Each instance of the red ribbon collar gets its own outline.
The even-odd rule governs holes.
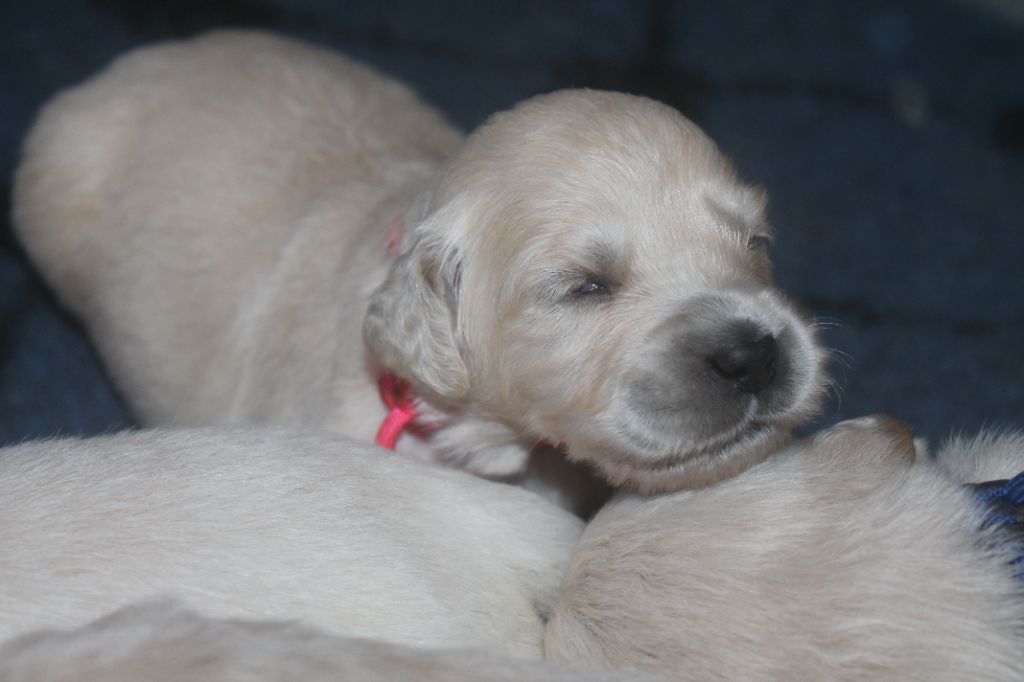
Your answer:
[[[375,439],[377,445],[391,450],[395,449],[398,438],[405,429],[413,427],[418,414],[412,387],[409,382],[389,373],[381,376],[378,383],[382,400],[390,410],[380,426]]]

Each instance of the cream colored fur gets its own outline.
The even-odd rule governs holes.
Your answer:
[[[546,633],[546,652],[555,659],[611,666],[633,666],[684,680],[1000,680],[1024,680],[1024,594],[1010,561],[1023,552],[992,530],[980,531],[985,513],[962,486],[927,458],[914,459],[914,445],[906,431],[894,429],[891,422],[869,418],[841,424],[711,488],[648,499],[622,495],[603,509],[587,528],[574,556]],[[1001,471],[1024,469],[1020,435],[1003,438],[1002,446],[987,449],[1002,461]],[[980,450],[967,456],[977,463],[988,456]]]
[[[37,628],[77,626],[123,605],[165,595],[213,617],[293,619],[336,633],[438,647],[477,647],[529,657],[540,656],[543,624],[582,526],[576,517],[519,488],[488,481],[325,434],[236,429],[139,432],[87,440],[59,440],[25,444],[0,451],[0,640]]]
[[[659,678],[639,673],[626,673],[514,659],[483,650],[428,650],[362,639],[343,638],[294,623],[208,619],[169,603],[150,603],[129,607],[71,632],[47,631],[32,633],[0,646],[0,682],[432,682],[656,682]]]
[[[967,483],[972,483],[1011,478],[1024,470],[1024,432],[1010,431],[994,431],[988,430],[971,437],[961,435],[952,437],[937,450],[936,455],[938,466],[954,479]]]
[[[398,449],[494,476],[520,475],[531,447],[542,440],[567,446],[570,457],[596,465],[611,482],[648,490],[703,485],[736,473],[767,455],[812,411],[822,391],[821,352],[811,329],[772,286],[762,192],[742,184],[709,138],[675,111],[650,100],[614,93],[568,90],[539,97],[494,117],[465,139],[404,87],[333,53],[260,33],[223,32],[134,51],[83,85],[58,96],[42,113],[26,143],[13,194],[16,229],[30,255],[62,299],[84,321],[122,391],[144,424],[187,425],[259,422],[321,426],[369,442],[385,413],[375,383],[384,367],[415,383],[427,418],[442,427],[426,442],[404,437]],[[704,358],[735,327],[778,339],[780,356],[774,396],[748,395],[715,376]],[[387,253],[389,225],[406,225],[397,257]]]

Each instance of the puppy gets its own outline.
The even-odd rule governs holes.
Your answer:
[[[640,673],[616,672],[513,659],[478,650],[429,650],[361,639],[341,638],[299,624],[208,619],[168,602],[133,605],[71,632],[46,631],[29,634],[0,646],[0,682],[176,682],[187,679],[208,682],[347,682],[419,682],[425,680],[492,682],[656,682],[657,678]]]
[[[222,32],[131,52],[90,81],[57,97],[41,114],[25,145],[13,192],[16,230],[28,252],[64,302],[84,321],[119,386],[143,423],[188,425],[251,422],[314,425],[369,441],[389,411],[378,395],[378,381],[393,375],[412,384],[423,440],[402,438],[399,449],[494,476],[517,476],[538,441],[565,446],[570,457],[596,466],[609,482],[646,491],[704,485],[736,473],[767,455],[813,410],[822,392],[821,351],[811,328],[772,286],[763,193],[740,182],[726,159],[695,125],[665,105],[625,94],[580,90],[543,95],[495,116],[465,139],[401,85],[324,50],[260,33]]]
[[[226,429],[141,432],[94,439],[39,442],[0,451],[0,640],[37,628],[78,626],[113,609],[146,598],[168,595],[209,616],[300,620],[336,633],[435,647],[475,647],[539,658],[544,622],[582,523],[573,515],[524,490],[403,458],[338,437],[273,430]]]
[[[1024,544],[1009,541],[994,528],[983,528],[987,509],[927,459],[914,461],[914,444],[907,432],[888,421],[869,418],[840,424],[809,441],[795,445],[741,475],[709,489],[646,499],[623,495],[601,510],[582,537],[546,631],[546,654],[558,660],[644,669],[687,680],[999,680],[1024,679],[1024,595],[1012,561],[1024,553]],[[1016,467],[1024,470],[1024,451],[1017,452]]]

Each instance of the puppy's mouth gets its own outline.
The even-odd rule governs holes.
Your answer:
[[[782,447],[791,437],[789,424],[755,419],[746,419],[732,429],[695,443],[682,446],[654,443],[637,434],[622,434],[624,443],[631,443],[629,450],[605,452],[601,460],[594,462],[613,485],[629,487],[640,493],[666,492],[686,488],[701,488],[738,474]]]

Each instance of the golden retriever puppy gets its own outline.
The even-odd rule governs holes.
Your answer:
[[[208,682],[437,682],[656,682],[659,678],[641,673],[618,672],[515,659],[480,650],[430,650],[370,640],[339,637],[296,623],[209,619],[170,603],[145,603],[125,608],[71,632],[44,631],[27,634],[0,646],[0,682],[180,682],[184,680]]]
[[[140,432],[86,440],[63,440],[29,443],[0,451],[0,640],[37,628],[77,626],[121,606],[165,594],[213,617],[296,619],[331,632],[436,647],[473,647],[537,658],[541,655],[543,626],[582,524],[575,516],[520,488],[483,480],[470,474],[403,458],[334,435],[239,429]]]
[[[133,51],[87,83],[58,96],[40,115],[26,143],[14,190],[15,231],[60,298],[84,321],[122,391],[144,424],[194,425],[246,422],[314,425],[370,441],[389,412],[377,392],[381,378],[411,384],[420,438],[402,438],[398,449],[494,476],[518,475],[536,442],[564,445],[570,457],[594,464],[610,482],[650,490],[703,485],[736,473],[767,455],[813,410],[822,392],[821,351],[812,329],[772,286],[763,193],[740,182],[727,160],[695,125],[666,105],[625,94],[580,90],[543,95],[493,117],[465,139],[403,86],[325,50],[261,33],[222,32]]]
[[[995,527],[985,527],[986,507],[924,457],[913,465],[913,441],[890,421],[869,418],[841,424],[804,443],[796,444],[743,474],[708,489],[645,499],[623,495],[601,510],[582,537],[546,631],[546,652],[555,659],[645,669],[685,680],[1015,680],[1024,679],[1024,593],[1013,560],[1024,553],[1024,545]],[[1017,470],[1024,468],[1024,450],[1016,455]]]

